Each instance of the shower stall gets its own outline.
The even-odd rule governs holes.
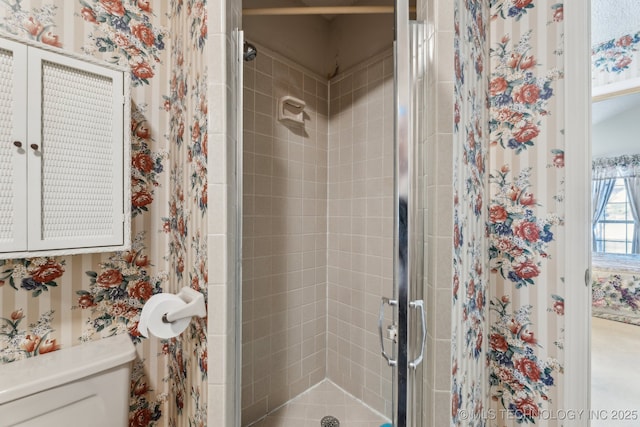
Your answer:
[[[427,42],[425,24],[410,20],[409,3],[399,2],[390,18],[389,47],[346,67],[338,66],[327,75],[314,71],[287,52],[287,46],[267,45],[248,30],[238,33],[242,108],[238,117],[243,137],[237,153],[241,208],[238,212],[242,243],[240,252],[242,285],[240,311],[242,366],[240,377],[241,426],[337,425],[341,419],[367,425],[422,426],[426,334],[425,297],[426,149]],[[324,9],[325,16],[343,12]]]

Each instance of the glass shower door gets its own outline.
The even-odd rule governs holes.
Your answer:
[[[394,222],[394,294],[392,298],[383,297],[380,310],[379,333],[383,356],[393,369],[393,426],[398,427],[422,427],[423,375],[423,360],[426,337],[426,324],[423,295],[424,285],[424,224],[427,208],[424,193],[425,170],[424,165],[425,116],[426,62],[426,36],[425,25],[420,22],[410,22],[408,1],[398,0],[396,5],[395,64],[395,159]],[[393,319],[390,325],[384,325],[384,313],[387,305],[393,308]],[[389,355],[385,348],[385,339],[394,343]]]
[[[393,426],[398,427],[422,427],[423,377],[423,360],[426,337],[426,324],[423,293],[424,289],[424,224],[426,216],[424,150],[426,135],[425,105],[426,87],[426,30],[423,22],[409,21],[409,4],[399,0],[396,6],[396,29],[394,49],[395,65],[395,114],[394,275],[393,298],[383,297],[380,308],[379,331],[382,355],[393,369]],[[389,325],[385,323],[384,315],[388,305],[393,312]]]

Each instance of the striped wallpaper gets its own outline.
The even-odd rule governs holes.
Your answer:
[[[156,338],[144,339],[138,336],[136,326],[142,304],[154,293],[169,290],[170,259],[167,255],[171,233],[165,232],[165,219],[172,216],[169,210],[170,179],[168,168],[170,109],[165,109],[165,95],[170,94],[170,38],[168,33],[170,2],[99,0],[29,1],[0,2],[0,30],[76,53],[85,53],[132,67],[132,235],[134,239],[132,251],[120,253],[93,254],[52,258],[20,259],[0,261],[0,333],[0,363],[8,363],[15,359],[29,357],[119,333],[129,332],[136,343],[138,355],[132,380],[130,426],[149,426],[187,425],[189,416],[178,415],[171,423],[165,415],[174,404],[168,397],[171,381],[167,382],[169,346]]]

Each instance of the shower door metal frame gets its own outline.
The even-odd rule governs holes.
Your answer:
[[[383,298],[381,313],[382,318],[385,304],[394,307],[394,333],[397,343],[393,358],[388,356],[382,346],[382,354],[394,371],[393,388],[393,426],[398,427],[418,427],[422,425],[421,419],[422,373],[421,365],[423,360],[426,331],[423,295],[424,202],[423,179],[423,158],[420,146],[424,121],[421,115],[423,111],[420,101],[424,101],[421,96],[415,97],[424,88],[426,68],[426,58],[423,52],[426,48],[425,24],[409,21],[409,5],[407,0],[396,0],[395,21],[394,63],[395,67],[394,82],[395,183],[394,190],[394,299]],[[380,338],[383,345],[381,319],[380,324]],[[412,317],[411,312],[418,313]]]
[[[407,277],[408,301],[408,363],[407,406],[407,425],[413,427],[422,427],[423,379],[423,363],[427,331],[424,296],[424,267],[426,216],[426,199],[425,194],[426,176],[425,172],[426,100],[427,54],[426,23],[418,21],[409,21],[409,29],[410,104],[409,109],[409,147],[408,154],[409,176],[409,202],[407,213],[409,230],[407,239],[408,255],[408,272]]]
[[[235,204],[236,208],[235,217],[235,278],[234,282],[235,290],[235,346],[234,350],[236,359],[234,376],[235,386],[233,390],[234,400],[234,409],[233,413],[234,425],[241,426],[241,418],[242,354],[242,277],[243,273],[242,262],[243,246],[242,248],[243,210],[243,121],[244,107],[243,103],[244,63],[244,32],[236,27],[232,33],[232,39],[235,43],[234,67],[236,104],[235,113],[236,148],[235,153]]]
[[[397,328],[397,349],[394,367],[395,407],[393,417],[393,426],[398,427],[407,427],[408,363],[408,305],[409,301],[408,288],[408,275],[410,266],[408,256],[408,237],[411,233],[411,228],[408,223],[408,210],[411,206],[409,198],[409,152],[410,146],[409,131],[410,95],[409,83],[410,79],[409,54],[409,9],[408,0],[396,0],[395,14],[394,75],[394,131],[395,135],[394,208],[394,289],[396,312],[395,316]]]

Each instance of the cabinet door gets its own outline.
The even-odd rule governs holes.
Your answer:
[[[26,79],[27,65],[27,47],[9,40],[0,39],[0,253],[22,251],[27,250],[27,162],[26,157],[27,137],[26,133],[27,93]]]
[[[125,131],[123,123],[123,73],[48,51],[30,47],[28,57],[28,123],[28,162],[29,178],[28,201],[29,234],[28,239],[29,251],[115,246],[124,244],[123,163],[130,159],[123,159],[123,136]]]

